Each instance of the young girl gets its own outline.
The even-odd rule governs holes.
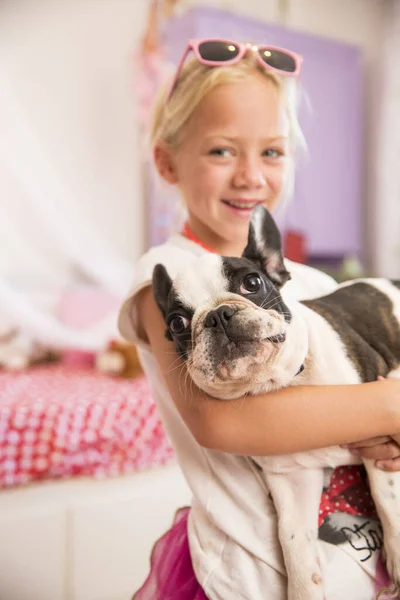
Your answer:
[[[168,242],[147,252],[138,262],[133,290],[121,310],[119,324],[122,335],[138,345],[141,360],[168,434],[194,497],[190,511],[181,511],[173,528],[158,542],[153,553],[151,574],[136,598],[142,600],[262,600],[284,600],[286,596],[285,570],[278,541],[274,508],[264,482],[249,455],[273,455],[303,451],[332,445],[355,443],[357,453],[384,460],[399,455],[398,445],[390,438],[400,432],[400,386],[394,381],[376,382],[354,386],[294,387],[258,396],[224,402],[208,397],[189,381],[184,367],[164,335],[165,325],[152,297],[151,281],[154,265],[164,263],[172,278],[181,266],[207,251],[239,257],[246,244],[250,214],[256,204],[262,203],[272,210],[293,185],[294,154],[303,141],[296,114],[297,80],[302,59],[288,50],[205,40],[189,43],[171,87],[160,97],[155,113],[152,134],[155,164],[162,178],[179,189],[187,209],[188,219],[183,232],[173,236]],[[334,530],[340,544],[321,534],[319,543],[327,599],[373,600],[377,593],[376,575],[381,536],[378,520],[361,518],[362,510],[344,515],[347,534]],[[286,261],[293,279],[284,287],[302,299],[326,293],[335,288],[334,281],[314,269]],[[360,471],[347,471],[347,479],[356,481],[359,495],[362,488]],[[383,467],[399,470],[398,461],[385,461]],[[183,66],[188,51],[194,51],[194,58]],[[352,506],[349,495],[344,504]]]

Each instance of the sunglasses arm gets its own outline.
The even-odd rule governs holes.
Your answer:
[[[182,69],[184,63],[188,54],[192,49],[192,45],[188,44],[181,58],[176,70],[169,92],[167,96],[166,101],[167,102],[169,101],[175,88],[178,79]]]

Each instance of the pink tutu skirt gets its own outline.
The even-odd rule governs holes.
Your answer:
[[[190,508],[182,508],[176,514],[172,528],[155,543],[151,557],[151,568],[149,576],[142,587],[134,596],[132,600],[207,600],[207,597],[196,579],[193,569],[189,548],[187,532],[187,522]]]

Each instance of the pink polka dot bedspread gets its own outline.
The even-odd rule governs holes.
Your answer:
[[[66,478],[82,475],[104,478],[145,470],[164,464],[172,460],[173,452],[158,416],[147,380],[143,376],[133,380],[115,378],[100,374],[89,368],[54,365],[47,365],[16,373],[0,371],[0,488],[7,488],[46,478]]]

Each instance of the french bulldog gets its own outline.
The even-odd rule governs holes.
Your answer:
[[[251,394],[260,394],[287,386],[302,385],[351,384],[374,381],[380,376],[386,377],[400,366],[400,282],[374,278],[346,281],[330,294],[311,300],[300,302],[280,291],[291,276],[285,267],[279,230],[268,210],[258,205],[252,213],[247,246],[240,258],[207,254],[186,265],[172,281],[164,265],[158,264],[153,271],[153,294],[166,323],[166,337],[175,343],[177,352],[186,362],[188,372],[197,386],[212,396],[226,401]],[[268,457],[252,457],[262,471],[277,511],[279,537],[288,577],[288,600],[324,600],[324,587],[317,547],[319,506],[323,484],[323,468],[364,462],[372,494],[383,528],[387,568],[395,583],[400,585],[400,473],[387,473],[376,468],[371,460],[361,460],[339,446],[289,455]]]

